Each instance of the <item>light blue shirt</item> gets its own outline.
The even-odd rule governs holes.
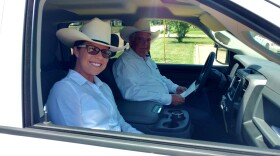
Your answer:
[[[164,105],[169,105],[172,101],[172,97],[170,93],[175,93],[178,85],[173,83],[172,81],[161,75],[159,71],[155,62],[149,57],[143,58],[138,55],[131,49],[129,49],[122,54],[116,61],[113,66],[113,73],[117,84],[123,97],[128,100],[137,101],[154,101],[160,103]]]
[[[77,72],[73,70],[70,70],[67,76],[63,79],[55,84],[51,90],[46,104],[48,109],[49,119],[55,124],[70,126],[83,127],[87,128],[107,130],[128,132],[137,133],[141,133],[126,122],[120,114],[116,106],[114,98],[111,90],[108,85],[102,82],[98,77],[94,77],[94,83],[90,82]]]

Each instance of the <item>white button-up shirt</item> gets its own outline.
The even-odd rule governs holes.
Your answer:
[[[134,101],[154,101],[162,104],[167,105],[171,104],[172,98],[170,93],[175,93],[178,85],[173,83],[172,81],[161,75],[159,71],[155,62],[149,57],[143,58],[138,55],[131,49],[129,49],[122,54],[116,61],[113,66],[113,73],[117,84],[123,97],[126,99]]]
[[[77,72],[73,70],[70,70],[67,76],[63,79],[55,84],[51,90],[46,104],[48,109],[48,114],[51,121],[55,124],[70,126],[83,127],[87,128],[108,130],[117,131],[129,132],[136,133],[141,133],[126,122],[120,114],[116,106],[114,98],[111,90],[108,85],[102,82],[99,78],[95,76],[94,79],[95,84],[90,82]]]

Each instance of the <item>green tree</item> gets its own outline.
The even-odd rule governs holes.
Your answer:
[[[186,33],[189,31],[190,25],[187,23],[179,21],[172,21],[168,20],[167,22],[166,20],[167,29],[168,29],[167,31],[173,32],[177,34],[177,39],[180,44],[183,40],[183,38],[185,38]]]

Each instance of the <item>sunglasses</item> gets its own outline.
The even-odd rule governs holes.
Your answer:
[[[102,56],[107,59],[111,56],[112,52],[113,51],[98,48],[98,47],[93,46],[89,45],[80,45],[76,47],[83,48],[87,48],[87,52],[91,55],[97,55],[100,51],[102,55]]]

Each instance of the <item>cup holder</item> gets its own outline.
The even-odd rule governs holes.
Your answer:
[[[163,123],[163,126],[167,128],[176,128],[180,125],[176,122],[174,122],[170,121],[172,122],[167,122]]]
[[[171,119],[174,121],[180,121],[185,119],[184,113],[180,110],[173,110],[171,114]]]
[[[174,135],[180,135],[185,136],[186,132],[187,134],[189,130],[190,121],[189,123],[189,115],[187,111],[186,110],[171,108],[165,108],[167,109],[163,109],[163,110],[159,115],[159,119],[156,124],[151,126],[151,129],[156,132],[159,133],[166,134],[166,133]],[[171,132],[173,133],[170,133]]]
[[[163,127],[170,128],[178,128],[180,125],[181,121],[185,119],[184,112],[180,110],[174,109],[170,110],[168,110],[168,114],[170,115],[165,114],[162,116],[167,117],[168,117],[168,120],[170,120],[163,123]]]
[[[169,112],[167,113],[171,113],[175,110],[171,109],[167,111]]]
[[[164,114],[160,117],[164,118],[168,118],[170,116],[168,114]]]

